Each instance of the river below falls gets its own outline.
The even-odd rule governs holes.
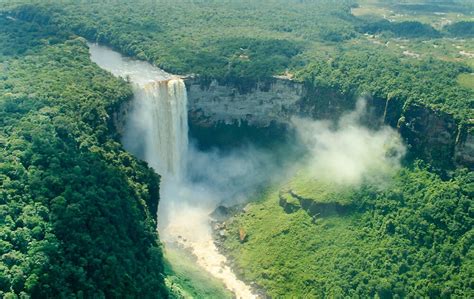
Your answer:
[[[171,222],[164,228],[160,230],[160,238],[166,244],[175,244],[191,252],[196,258],[197,265],[203,268],[213,276],[223,282],[226,288],[235,294],[236,298],[258,298],[253,293],[250,287],[236,277],[233,271],[228,265],[226,257],[220,254],[214,242],[211,229],[209,223],[209,215],[212,211],[208,209],[193,208],[195,209],[184,209],[171,215],[176,220]]]
[[[188,185],[185,179],[172,183],[167,183],[167,176],[163,175],[158,221],[158,230],[160,234],[160,238],[166,248],[172,251],[173,245],[177,245],[185,249],[191,254],[195,256],[197,265],[222,282],[228,290],[234,293],[237,298],[257,298],[250,287],[238,278],[228,265],[226,257],[220,253],[213,240],[209,215],[216,206],[199,198],[192,198],[196,192],[191,189],[195,187]],[[176,77],[146,62],[127,58],[107,47],[95,44],[89,43],[89,48],[91,60],[114,75],[129,80],[134,86],[135,90],[143,88],[148,84],[167,80]],[[148,162],[153,166],[153,159],[145,156],[133,146],[128,146],[124,143],[125,148]],[[183,193],[183,189],[189,191]]]

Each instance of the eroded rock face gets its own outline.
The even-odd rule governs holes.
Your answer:
[[[446,113],[429,109],[429,108],[416,105],[411,105],[405,111],[399,122],[399,128],[402,136],[406,141],[410,147],[410,151],[417,156],[423,157],[431,162],[436,166],[445,167],[451,166],[453,162],[457,131],[457,126],[453,117]]]
[[[296,83],[289,80],[279,79],[275,79],[271,84],[261,85],[259,83],[255,89],[247,93],[242,93],[236,88],[224,85],[219,85],[217,81],[213,80],[210,84],[205,86],[195,79],[187,79],[186,83],[188,91],[188,107],[191,122],[205,126],[209,126],[216,123],[233,124],[239,124],[243,122],[253,126],[264,127],[268,126],[273,122],[288,122],[291,116],[298,112],[298,101],[302,98],[304,90],[302,84]]]
[[[225,85],[221,85],[215,80],[208,84],[204,85],[197,79],[187,79],[190,124],[195,127],[206,128],[213,130],[220,129],[224,130],[231,125],[246,132],[248,128],[271,128],[270,132],[278,132],[272,135],[280,135],[283,130],[281,126],[289,123],[291,117],[295,115],[317,119],[337,119],[344,113],[354,108],[356,102],[353,95],[343,95],[333,90],[320,89],[285,79],[275,79],[271,85],[258,85],[255,89],[242,94],[237,88]],[[411,105],[403,111],[403,101],[396,99],[384,99],[367,97],[367,107],[369,112],[366,125],[372,126],[383,123],[399,129],[402,136],[409,146],[410,152],[415,156],[420,157],[439,167],[450,167],[455,164],[473,168],[474,160],[474,131],[471,126],[458,138],[458,125],[452,116],[446,113],[415,104]],[[219,134],[213,133],[214,137]]]
[[[282,190],[279,194],[279,205],[283,208],[286,213],[293,213],[301,209],[305,210],[308,214],[314,218],[325,217],[333,215],[342,215],[350,210],[350,206],[341,204],[337,202],[319,202],[315,199],[307,198],[302,197],[292,190]]]
[[[458,136],[455,149],[455,159],[456,163],[460,165],[464,165],[470,168],[470,169],[474,169],[474,124],[470,124],[463,128]]]
[[[112,114],[112,122],[118,134],[122,137],[125,132],[126,124],[127,118],[128,120],[128,115],[132,108],[132,100],[129,100],[121,105],[118,110],[117,110],[113,113]]]

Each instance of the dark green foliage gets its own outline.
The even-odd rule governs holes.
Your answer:
[[[235,38],[233,39],[225,39],[216,41],[215,46],[222,55],[228,58],[227,72],[221,76],[217,76],[223,82],[233,83],[242,88],[240,92],[245,92],[247,86],[251,86],[257,81],[262,81],[269,80],[275,74],[283,72],[289,66],[291,59],[301,51],[301,46],[296,42],[291,42],[287,40],[280,40],[276,39],[270,40],[265,39],[243,38]],[[204,74],[207,71],[203,69]],[[212,78],[216,76],[211,74]]]
[[[388,122],[393,126],[414,102],[455,115],[458,125],[473,119],[473,92],[457,84],[458,75],[471,73],[471,69],[459,63],[423,55],[419,59],[393,54],[385,44],[391,37],[421,38],[439,38],[439,33],[430,26],[417,22],[363,21],[349,14],[354,1],[248,1],[242,0],[220,1],[63,1],[59,4],[32,0],[33,5],[1,4],[17,21],[0,16],[0,147],[0,297],[28,294],[38,297],[166,297],[162,276],[161,252],[154,229],[158,195],[158,177],[145,165],[123,151],[111,129],[110,117],[119,105],[130,98],[131,92],[124,82],[114,79],[90,63],[83,39],[69,39],[71,33],[112,46],[125,54],[149,61],[171,72],[181,74],[196,73],[205,84],[215,77],[223,83],[237,85],[242,93],[251,89],[257,81],[271,82],[271,76],[288,72],[307,85],[309,92],[304,101],[318,101],[328,117],[341,110],[353,107],[356,96],[368,92],[377,99],[389,99],[396,109]],[[447,181],[421,167],[401,170],[392,185],[382,191],[368,186],[353,194],[354,210],[315,220],[301,210],[287,214],[278,204],[278,194],[253,206],[230,226],[231,237],[225,243],[246,278],[263,286],[275,297],[416,297],[473,297],[472,173],[460,170]],[[471,36],[472,23],[460,22],[444,28],[452,36]],[[388,38],[372,45],[361,33],[381,33]],[[445,5],[399,5],[400,9],[431,10]],[[240,243],[237,236],[241,227],[245,228],[248,242]],[[430,151],[439,156],[448,152],[443,148],[434,148]]]
[[[474,181],[473,173],[461,169],[450,181],[443,181],[436,175],[416,166],[414,170],[405,169],[399,173],[393,187],[381,194],[362,196],[362,209],[370,212],[364,214],[360,221],[360,225],[371,231],[379,230],[379,237],[399,239],[400,248],[395,247],[389,256],[395,265],[385,265],[386,269],[398,269],[400,283],[401,296],[416,293],[431,297],[447,297],[452,296],[471,297],[474,293],[474,287],[471,280],[474,269],[472,265],[474,250],[474,237],[473,233],[474,219],[472,200],[472,185]],[[392,293],[397,283],[393,277],[391,283]],[[414,285],[413,289],[406,288],[410,285]]]
[[[197,2],[179,1],[159,3],[144,0],[135,2],[120,1],[113,5],[106,3],[95,3],[83,4],[72,2],[59,5],[39,3],[40,4],[17,6],[11,13],[16,17],[30,21],[44,21],[69,30],[88,39],[112,46],[125,54],[147,60],[170,72],[183,74],[190,73],[198,74],[204,77],[211,77],[238,87],[243,92],[255,86],[255,81],[265,81],[291,67],[298,60],[294,57],[303,50],[307,40],[343,41],[354,37],[349,7],[352,1],[317,1],[311,2],[289,1],[273,1],[268,3],[234,0],[224,3],[206,0]]]
[[[456,79],[459,74],[469,72],[469,68],[461,64],[443,62],[432,59],[417,61],[401,61],[397,57],[366,49],[350,49],[345,49],[334,59],[328,62],[318,61],[310,63],[305,70],[298,73],[298,77],[312,85],[337,90],[346,95],[362,94],[367,92],[378,98],[384,98],[395,99],[404,103],[421,103],[434,109],[448,112],[460,120],[473,118],[474,99],[472,90],[459,86]]]
[[[66,29],[84,37],[112,46],[125,54],[149,61],[173,73],[184,74],[197,74],[204,81],[214,78],[221,82],[238,87],[242,93],[255,87],[257,81],[270,82],[271,76],[302,71],[316,73],[325,68],[321,77],[338,78],[338,83],[328,88],[339,93],[347,93],[349,87],[354,91],[369,93],[375,92],[378,98],[400,98],[403,103],[417,102],[455,115],[458,120],[466,121],[471,117],[473,93],[457,85],[454,79],[458,74],[472,71],[455,63],[429,57],[421,61],[396,56],[380,47],[361,45],[362,33],[386,33],[387,37],[421,38],[438,39],[442,35],[429,25],[415,21],[392,22],[378,19],[359,19],[350,14],[350,8],[355,6],[355,1],[266,1],[260,2],[236,0],[224,2],[205,0],[194,3],[186,1],[160,2],[141,0],[143,1],[118,1],[113,4],[93,1],[87,4],[71,1],[58,4],[40,2],[33,5],[13,5],[8,8],[13,16],[26,20],[50,24],[62,31]],[[307,80],[316,89],[327,88],[326,79],[318,81]],[[340,70],[341,56],[347,66]],[[327,61],[332,61],[329,68],[325,66]],[[469,28],[460,30],[466,35]]]
[[[412,12],[423,13],[449,12],[466,13],[473,9],[472,4],[469,0],[439,0],[441,1],[433,0],[422,0],[420,1],[405,1],[408,3],[399,3],[400,1],[392,1],[396,5],[393,5],[394,8],[403,12],[414,13]]]
[[[429,25],[425,24],[415,21],[393,22],[386,20],[381,20],[374,22],[369,22],[368,24],[362,25],[359,29],[362,33],[366,33],[375,34],[383,32],[390,32],[398,37],[413,38],[435,38],[440,36],[439,32]]]
[[[51,28],[40,29],[38,25],[11,20],[0,15],[0,27],[5,29],[0,34],[1,63],[0,100],[0,215],[0,297],[10,298],[13,294],[38,298],[115,298],[127,295],[134,297],[153,298],[166,295],[162,274],[162,256],[155,229],[159,177],[143,163],[126,153],[115,139],[110,124],[110,114],[122,103],[130,99],[131,91],[125,82],[115,79],[90,62],[85,41],[78,39],[65,41],[59,34],[52,38],[47,34]]]
[[[474,22],[472,21],[460,21],[462,22],[457,22],[453,24],[445,26],[444,29],[451,35],[457,37],[464,37],[468,38],[470,37],[474,37]]]

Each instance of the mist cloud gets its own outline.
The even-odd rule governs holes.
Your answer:
[[[309,150],[310,156],[307,162],[310,174],[315,178],[340,184],[351,185],[358,185],[365,181],[381,183],[400,167],[400,160],[406,151],[399,135],[395,130],[387,126],[382,126],[376,130],[367,128],[361,124],[361,120],[366,116],[366,102],[362,99],[357,102],[355,110],[345,115],[336,123],[328,121],[314,121],[306,119],[296,118],[292,121],[302,141]]]
[[[161,198],[159,212],[159,227],[166,228],[167,232],[183,228],[194,231],[192,238],[196,240],[208,237],[210,233],[209,216],[218,205],[231,206],[246,203],[260,186],[264,186],[281,177],[284,172],[280,169],[275,156],[267,149],[257,148],[249,144],[224,152],[218,149],[207,151],[200,151],[190,143],[187,153],[187,165],[186,176],[183,178],[163,177],[163,184],[161,184]],[[163,236],[168,235],[163,231]]]

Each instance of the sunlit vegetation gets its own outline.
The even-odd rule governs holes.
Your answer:
[[[335,184],[330,181],[320,180],[316,179],[306,171],[299,171],[296,175],[286,182],[280,190],[284,192],[290,192],[299,197],[304,198],[319,203],[336,203],[340,205],[350,205],[352,202],[350,196],[353,192],[353,188]]]
[[[61,34],[50,35],[50,28],[7,18],[0,16],[0,67],[2,71],[0,77],[0,212],[0,298],[93,298],[120,297],[124,294],[145,298],[165,295],[161,249],[158,243],[154,221],[157,206],[159,177],[144,164],[123,150],[111,128],[111,112],[119,105],[131,98],[131,88],[124,82],[114,78],[90,62],[86,44],[82,39],[65,40]]]
[[[474,7],[471,0],[440,1],[432,0],[412,0],[408,1],[390,0],[358,0],[358,6],[352,9],[352,14],[359,17],[365,17],[369,16],[387,19],[394,22],[415,21],[425,24],[428,24],[438,30],[443,30],[446,25],[459,22],[469,21],[474,13]]]
[[[471,72],[471,74],[460,74],[458,77],[458,83],[462,86],[467,88],[474,89],[474,76]]]
[[[260,195],[259,201],[249,205],[244,212],[227,221],[228,234],[224,244],[225,250],[233,259],[243,278],[248,281],[255,282],[266,290],[271,297],[368,297],[391,298],[418,297],[473,297],[474,291],[471,280],[473,273],[473,231],[472,202],[474,179],[471,173],[461,171],[452,180],[444,181],[422,167],[416,166],[412,169],[404,169],[395,176],[393,181],[382,193],[369,185],[342,195],[353,202],[352,209],[342,214],[310,215],[304,208],[286,212],[279,204],[281,193],[276,185]],[[327,192],[318,193],[314,180],[309,186],[300,189],[311,190],[311,196],[317,198]],[[239,233],[242,229],[246,232],[247,238],[245,242],[240,242]]]
[[[55,23],[87,38],[111,45],[126,54],[149,60],[161,67],[175,73],[196,73],[206,77],[210,76],[224,80],[266,79],[270,76],[284,71],[291,63],[291,59],[302,50],[302,45],[309,40],[341,41],[350,38],[353,34],[351,23],[346,19],[350,1],[342,1],[335,5],[334,1],[321,1],[306,4],[295,1],[290,8],[285,1],[276,1],[268,4],[249,1],[232,1],[224,3],[205,1],[197,3],[185,1],[168,2],[152,5],[147,1],[141,1],[132,4],[124,2],[114,6],[98,3],[83,5],[77,4],[61,5],[23,6],[11,12],[18,17],[39,22]],[[338,22],[327,22],[330,13]]]
[[[13,16],[43,24],[52,24],[62,29],[66,29],[89,39],[110,45],[126,54],[150,61],[171,72],[183,74],[199,74],[203,80],[214,78],[224,83],[236,85],[242,92],[251,89],[257,81],[265,81],[276,75],[301,71],[320,72],[319,67],[329,60],[335,60],[326,71],[322,71],[326,77],[339,78],[342,73],[344,81],[351,82],[351,92],[374,92],[381,98],[389,97],[389,92],[403,95],[400,100],[419,102],[454,115],[461,120],[473,118],[465,107],[472,107],[472,90],[466,90],[451,81],[459,72],[470,72],[467,66],[459,62],[468,58],[459,54],[460,49],[453,49],[457,57],[447,62],[442,53],[425,55],[442,49],[415,46],[422,43],[421,38],[441,40],[443,35],[469,37],[471,23],[467,22],[455,23],[445,30],[433,28],[430,24],[407,19],[390,22],[378,16],[374,18],[363,17],[358,18],[351,14],[351,9],[358,7],[356,1],[312,1],[308,2],[294,1],[289,4],[285,1],[256,2],[235,0],[223,3],[212,1],[189,2],[181,1],[158,3],[152,1],[118,2],[112,6],[106,2],[82,4],[73,2],[56,5],[50,3],[9,7]],[[382,34],[381,44],[394,44],[393,38],[411,38],[415,49],[386,49],[375,43],[366,43],[364,33]],[[338,62],[342,54],[351,66],[350,73]],[[404,6],[381,2],[381,7],[389,5],[393,11],[403,10]],[[366,69],[377,69],[376,73],[365,76]],[[386,69],[390,78],[377,73]],[[371,86],[360,84],[366,78]],[[308,80],[318,88],[319,81]],[[436,65],[435,71],[429,70],[432,63]],[[416,61],[419,57],[429,58],[425,61]],[[372,55],[377,54],[375,59],[365,59]],[[415,61],[403,64],[406,59]],[[362,63],[358,57],[365,57]],[[347,52],[355,53],[349,56]]]
[[[456,77],[461,74],[470,72],[470,68],[456,63],[442,62],[434,59],[401,61],[395,57],[382,54],[377,51],[368,50],[363,48],[359,49],[351,47],[341,51],[339,56],[330,62],[322,61],[310,62],[306,69],[296,74],[300,78],[316,86],[328,87],[336,89],[345,94],[362,94],[366,92],[380,98],[390,97],[398,100],[402,103],[411,102],[418,102],[438,109],[447,111],[461,119],[474,118],[472,107],[474,98],[472,90],[461,87],[457,84]]]
[[[180,252],[170,252],[165,268],[155,226],[160,178],[145,164],[123,150],[111,122],[112,114],[133,95],[127,82],[116,79],[90,62],[84,38],[106,44],[127,55],[149,61],[173,73],[198,75],[205,84],[213,78],[247,92],[259,81],[271,81],[274,75],[287,75],[311,88],[330,91],[352,100],[367,93],[377,98],[394,100],[401,110],[416,104],[447,112],[464,126],[474,119],[474,48],[470,0],[434,2],[380,0],[256,1],[237,0],[225,1],[60,1],[19,0],[0,3],[0,130],[0,298],[114,298],[125,297],[150,298],[171,296],[224,298],[230,295],[219,284],[189,265],[192,261]],[[357,188],[344,188],[309,178],[303,171],[284,184],[270,187],[228,224],[224,249],[234,259],[239,275],[249,282],[255,282],[273,297],[378,297],[382,298],[427,297],[474,297],[473,208],[474,176],[465,169],[433,169],[410,160],[384,188],[367,185]],[[321,204],[344,206],[344,213],[312,214],[302,205],[300,197]],[[282,195],[295,208],[285,210],[281,205]],[[311,98],[314,102],[334,99]]]

